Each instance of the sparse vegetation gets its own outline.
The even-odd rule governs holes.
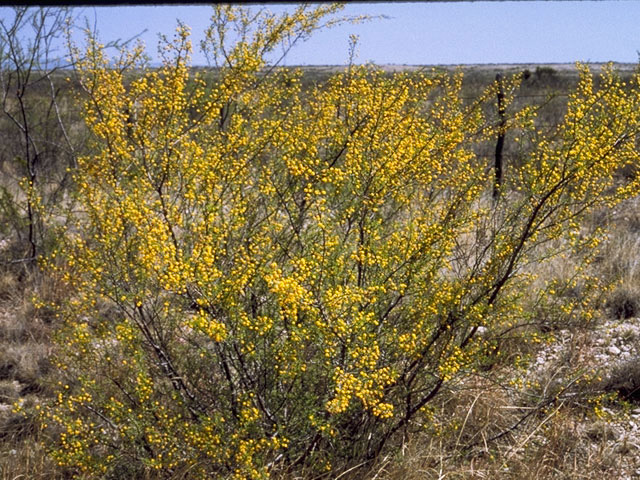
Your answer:
[[[184,25],[166,46],[164,66],[149,70],[137,46],[111,59],[93,36],[72,52],[76,90],[24,91],[23,123],[33,122],[47,97],[59,110],[51,126],[68,136],[46,162],[17,154],[2,159],[3,168],[28,182],[7,180],[0,203],[7,226],[0,233],[0,478],[343,478],[626,478],[640,467],[628,423],[635,421],[640,377],[634,343],[640,301],[637,297],[637,137],[640,132],[640,79],[606,66],[598,76],[582,65],[570,74],[543,67],[503,79],[505,122],[497,116],[495,72],[389,72],[353,65],[324,76],[266,65],[264,55],[288,39],[307,36],[325,23],[334,6],[299,11],[291,17],[248,17],[244,9],[218,6],[204,46],[218,65],[214,72],[189,68],[190,37]],[[491,154],[497,134],[504,133],[506,167],[499,197],[494,194]],[[245,36],[226,44],[230,27]],[[46,81],[65,80],[41,69]],[[14,59],[3,77],[19,68]]]
[[[543,77],[548,76],[550,77],[555,75],[557,71],[553,68],[548,66],[537,66],[535,72],[535,76],[539,79]]]

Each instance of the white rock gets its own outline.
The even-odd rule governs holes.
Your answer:
[[[607,350],[610,354],[614,355],[618,355],[622,352],[621,351],[618,347],[614,346],[610,346]]]

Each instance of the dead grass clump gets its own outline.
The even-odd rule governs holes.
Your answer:
[[[19,397],[21,388],[19,383],[15,380],[4,380],[0,382],[0,404],[4,404],[8,406],[16,401]]]
[[[29,343],[8,345],[4,351],[0,352],[0,374],[4,373],[0,379],[14,379],[24,382],[28,380],[41,378],[43,375],[43,368],[46,368],[46,363],[41,360],[49,355],[50,348],[47,344],[35,343]]]
[[[41,443],[37,441],[37,434],[20,440],[8,441],[0,443],[0,480],[36,479],[41,480],[61,480],[69,477],[57,467],[53,461],[48,457],[45,449]]]
[[[367,474],[358,478],[389,480],[460,479],[548,480],[562,478],[570,479],[635,478],[625,476],[634,471],[633,462],[628,461],[617,447],[615,435],[611,431],[603,430],[604,434],[597,438],[590,437],[583,427],[583,418],[572,409],[560,406],[546,410],[540,410],[537,415],[529,417],[522,427],[494,441],[467,451],[456,446],[456,437],[442,438],[415,436],[396,458],[387,457],[378,461]]]
[[[495,457],[498,461],[487,466],[489,471],[493,470],[495,476],[500,472],[500,478],[527,479],[553,479],[557,478],[578,479],[621,478],[624,473],[624,466],[616,460],[610,438],[605,436],[595,441],[583,431],[583,417],[574,409],[560,405],[531,422],[519,435],[517,440],[511,446],[503,445],[499,448],[500,454]],[[495,467],[500,464],[500,471]]]
[[[454,450],[462,449],[466,451],[473,447],[484,446],[491,439],[499,436],[510,428],[517,419],[519,410],[516,404],[517,391],[511,387],[482,376],[475,376],[465,380],[458,388],[453,388],[443,396],[443,400],[439,408],[440,410],[436,418],[445,428],[438,428],[441,433],[455,437]],[[495,372],[495,377],[500,377],[499,372]]]
[[[640,197],[634,197],[623,202],[614,210],[602,210],[594,213],[590,221],[594,226],[603,227],[608,231],[608,235],[595,265],[602,276],[610,282],[621,282],[622,287],[630,293],[638,293],[637,289],[640,284],[640,238]]]
[[[37,427],[34,419],[20,413],[11,413],[5,415],[0,424],[0,441],[5,441],[16,442],[32,436],[36,432]]]
[[[640,402],[640,357],[635,357],[631,359],[614,365],[607,373],[605,377],[598,385],[599,389],[607,393],[616,393],[626,400],[636,402]]]
[[[9,301],[15,296],[16,289],[18,288],[18,283],[16,277],[14,273],[6,269],[0,269],[0,302],[4,302]]]
[[[606,302],[606,306],[609,311],[610,315],[614,318],[623,320],[636,317],[640,315],[640,294],[634,289],[627,286],[623,286],[615,290]]]
[[[47,319],[47,314],[34,306],[33,299],[44,293],[45,301],[53,304],[65,293],[41,272],[22,264],[0,265],[0,479],[37,478],[45,479],[64,478],[52,461],[47,459],[45,449],[39,442],[36,419],[32,414],[35,406],[49,395],[47,376],[50,367],[48,358],[51,350],[50,334],[54,327],[52,317]],[[12,413],[12,406],[18,401],[26,415]]]

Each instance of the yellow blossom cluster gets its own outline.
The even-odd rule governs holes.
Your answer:
[[[182,25],[164,50],[164,65],[157,70],[144,68],[138,48],[113,61],[94,40],[76,65],[86,95],[84,117],[92,133],[94,152],[80,160],[77,175],[79,215],[70,223],[55,271],[74,293],[59,312],[66,323],[59,333],[57,364],[64,379],[43,418],[58,436],[57,461],[90,474],[149,476],[188,471],[201,478],[266,478],[281,459],[321,471],[342,455],[381,449],[394,434],[423,414],[444,384],[474,372],[500,354],[499,345],[528,317],[525,296],[554,299],[565,316],[593,316],[591,300],[560,295],[563,285],[539,282],[537,267],[569,250],[588,251],[598,245],[599,232],[580,232],[579,218],[599,206],[613,204],[637,190],[637,181],[615,185],[617,170],[638,160],[634,141],[640,127],[640,87],[626,88],[609,68],[597,90],[586,67],[562,123],[552,133],[538,133],[532,108],[513,111],[506,126],[496,127],[487,111],[498,86],[492,85],[473,103],[462,96],[463,75],[432,71],[390,75],[373,67],[353,65],[321,84],[304,86],[302,73],[266,65],[265,55],[290,37],[303,37],[334,20],[322,20],[338,7],[323,5],[279,17],[264,13],[252,18],[242,7],[217,6],[203,46],[219,68],[210,73],[189,70],[189,30]],[[479,142],[490,141],[502,128],[520,130],[536,146],[508,173],[501,198],[492,199],[493,176],[475,150]],[[512,110],[519,77],[506,81],[506,103]],[[583,264],[571,281],[596,286]]]

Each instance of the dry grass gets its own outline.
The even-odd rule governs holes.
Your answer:
[[[35,309],[32,302],[33,295],[43,293],[47,297],[53,298],[56,294],[55,288],[47,278],[21,264],[0,267],[0,480],[63,478],[46,454],[38,438],[36,423],[31,416],[13,413],[13,404],[20,401],[28,412],[47,395],[46,376],[49,366],[48,359],[51,348],[50,338],[52,326],[51,320]]]
[[[9,442],[4,440],[0,445],[0,480],[23,480],[34,479],[50,480],[67,478],[63,473],[58,471],[52,461],[48,458],[44,449],[35,436],[20,440]]]
[[[605,422],[594,423],[592,430],[585,429],[582,413],[560,405],[547,411],[540,411],[515,430],[498,440],[477,445],[471,449],[460,448],[459,440],[462,435],[440,438],[417,436],[409,442],[397,457],[383,459],[361,478],[377,478],[387,480],[450,479],[514,479],[523,480],[564,478],[569,479],[625,478],[634,469],[634,465],[628,465],[627,451],[621,448]],[[503,421],[510,417],[513,422],[523,415],[522,410],[515,414],[518,409],[503,405],[492,414]],[[475,434],[487,438],[490,434],[475,424]],[[466,415],[472,416],[477,404],[468,405],[469,410]],[[493,405],[493,396],[485,396],[485,404]],[[495,426],[493,419],[486,426]]]

